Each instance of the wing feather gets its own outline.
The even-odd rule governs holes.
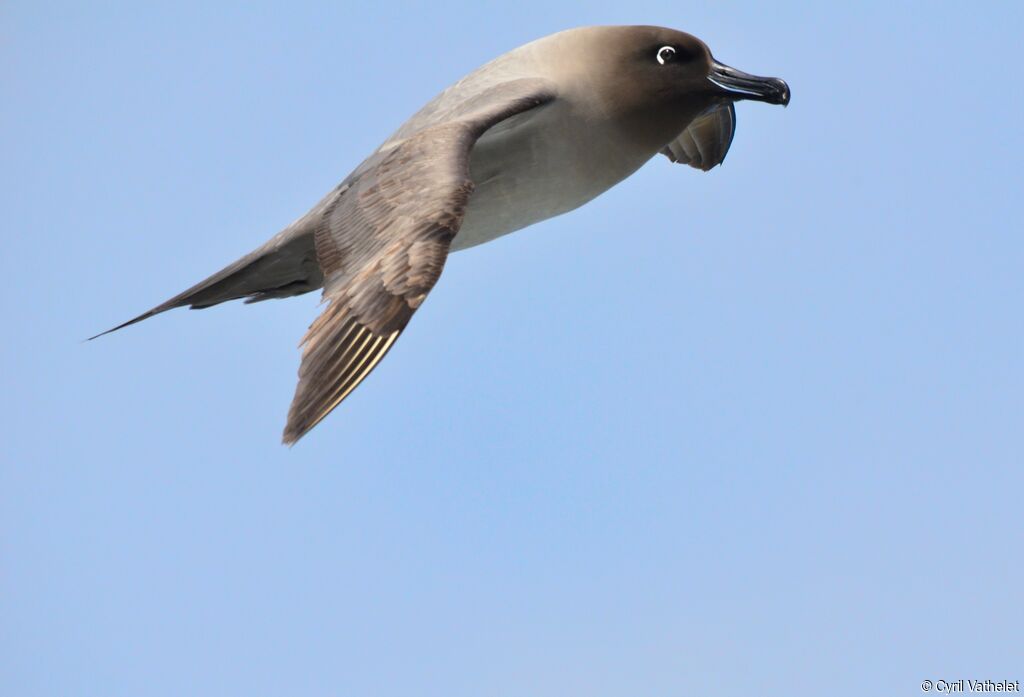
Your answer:
[[[505,119],[553,100],[554,93],[543,80],[521,79],[498,85],[479,97],[450,120],[419,131],[369,158],[336,190],[335,197],[326,204],[314,233],[317,259],[324,275],[324,312],[312,323],[301,344],[303,351],[298,383],[283,436],[284,443],[292,444],[310,430],[354,390],[387,354],[441,274],[452,241],[460,226],[474,185],[469,176],[469,152],[484,131]]]
[[[661,151],[673,162],[684,164],[706,171],[723,162],[730,147],[735,132],[736,122],[734,105],[730,103],[717,106],[694,119],[678,137]]]

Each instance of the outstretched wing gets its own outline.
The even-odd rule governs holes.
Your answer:
[[[732,102],[715,107],[694,119],[678,137],[660,152],[674,162],[688,165],[706,171],[723,162],[731,144],[736,126],[735,110]]]
[[[469,176],[469,153],[474,143],[486,130],[505,119],[550,101],[554,96],[546,82],[524,78],[499,85],[474,100],[466,110],[447,121],[420,130],[392,146],[375,154],[339,187],[325,208],[315,234],[316,255],[324,276],[324,300],[330,303],[305,334],[299,380],[283,437],[284,443],[293,444],[333,410],[372,370],[388,351],[440,276],[452,240],[460,227],[473,186]]]

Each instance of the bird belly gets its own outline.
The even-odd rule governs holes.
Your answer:
[[[625,157],[612,136],[597,129],[568,133],[561,124],[574,122],[553,109],[547,109],[517,124],[515,117],[486,133],[473,148],[470,159],[470,175],[475,185],[462,225],[451,245],[453,251],[471,247],[577,208],[605,191],[634,172],[652,155]]]

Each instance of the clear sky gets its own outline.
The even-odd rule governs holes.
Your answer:
[[[952,3],[522,2],[510,3],[60,3],[12,1],[0,8],[0,128],[5,290],[0,465],[0,693],[13,696],[365,696],[918,695],[923,679],[1024,679],[1024,512],[1024,257],[1021,2]],[[379,370],[293,450],[278,444],[298,367],[297,343],[317,312],[318,297],[170,313],[92,343],[81,340],[151,307],[247,252],[307,209],[436,91],[496,55],[554,30],[592,23],[660,23],[700,35],[723,63],[790,81],[790,108],[740,103],[737,135],[725,165],[706,174],[659,159],[585,208],[451,258],[436,288]]]

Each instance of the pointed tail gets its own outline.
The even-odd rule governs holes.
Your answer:
[[[322,287],[323,278],[316,256],[313,234],[302,226],[293,225],[283,231],[259,248],[183,292],[147,311],[117,326],[90,337],[90,341],[174,308],[188,306],[194,309],[204,308],[234,299],[246,298],[246,303],[302,294]]]

